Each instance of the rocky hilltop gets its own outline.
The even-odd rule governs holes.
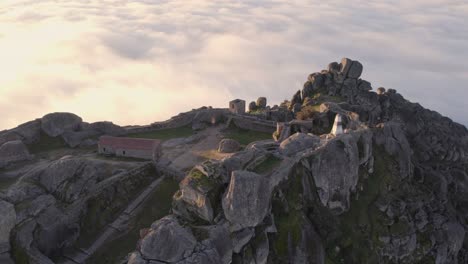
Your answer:
[[[340,62],[329,63],[327,69],[309,75],[303,87],[281,104],[269,107],[264,96],[248,105],[249,113],[232,113],[227,110],[205,107],[181,114],[169,120],[140,127],[119,127],[109,122],[85,123],[76,114],[56,113],[0,133],[0,165],[4,175],[19,178],[16,183],[0,191],[0,263],[127,263],[131,264],[186,263],[257,263],[468,263],[468,240],[465,234],[468,226],[468,132],[466,128],[435,112],[408,101],[394,89],[373,88],[371,83],[361,78],[363,66],[360,62],[345,58]],[[100,135],[132,135],[140,137],[149,135],[162,140],[162,157],[149,162],[112,159],[97,156],[90,151]],[[155,199],[143,200],[135,198],[147,193],[163,179],[170,179],[177,183],[177,187],[154,189]],[[60,139],[60,152],[46,155],[36,149],[45,147],[44,140],[51,144]],[[96,253],[82,248],[87,239],[100,241],[101,252]],[[107,232],[106,226],[122,234],[102,238]],[[125,213],[139,204],[147,204],[137,213]],[[99,258],[99,254],[120,256]]]
[[[394,89],[377,88],[375,93],[370,83],[360,78],[364,68],[361,63],[344,58],[340,63],[332,62],[326,70],[309,75],[303,89],[294,94],[291,100],[273,108],[284,108],[293,111],[297,119],[314,120],[314,125],[329,127],[336,114],[342,115],[345,133],[333,137],[327,134],[293,133],[282,142],[262,141],[253,143],[234,155],[218,162],[206,162],[195,167],[180,184],[180,188],[173,198],[172,214],[154,223],[142,233],[135,252],[130,255],[128,264],[159,263],[468,263],[468,246],[466,236],[468,191],[467,187],[468,133],[465,127],[419,105],[406,100]],[[277,163],[268,170],[263,170],[264,164]]]

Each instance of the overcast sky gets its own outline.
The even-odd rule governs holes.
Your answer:
[[[114,0],[0,0],[0,131],[55,111],[76,113],[86,121],[109,120],[121,125],[143,124],[166,119],[180,112],[205,105],[226,108],[229,100],[239,98],[249,101],[265,95],[271,105],[290,98],[294,92],[301,88],[308,74],[324,69],[328,63],[346,57],[361,61],[364,66],[363,78],[371,82],[374,88],[380,87],[393,88],[409,99],[448,116],[461,123],[468,124],[467,108],[468,90],[468,2],[464,0],[407,0],[367,1],[331,0],[326,1],[278,0],[274,1],[252,0],[239,1],[223,0],[144,0],[136,1]]]

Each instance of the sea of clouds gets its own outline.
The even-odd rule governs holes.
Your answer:
[[[467,107],[468,89],[468,2],[455,0],[319,1],[287,0],[279,1],[248,0],[240,1],[214,0],[143,0],[137,1],[115,0],[1,0],[0,6],[0,131],[55,111],[75,112],[87,121],[110,120],[122,125],[143,124],[166,119],[180,112],[206,105],[225,108],[229,100],[240,97],[249,101],[265,95],[271,105],[290,98],[294,92],[301,88],[308,74],[325,68],[329,62],[339,60],[344,56],[361,61],[364,65],[363,78],[371,82],[374,88],[382,86],[396,89],[407,98],[444,114],[463,124],[468,124]]]

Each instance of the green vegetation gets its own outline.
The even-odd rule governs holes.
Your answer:
[[[314,103],[313,105],[304,106],[301,110],[301,111],[296,114],[296,118],[300,120],[314,119],[315,115],[316,115],[321,112],[320,111],[320,107],[322,103],[329,102],[333,102],[337,103],[346,101],[345,100],[345,99],[339,96],[331,96],[323,94],[321,92],[317,92],[311,99]]]
[[[178,182],[171,178],[165,178],[159,185],[145,203],[143,207],[131,224],[130,230],[114,240],[107,243],[94,254],[87,262],[89,264],[115,263],[124,258],[127,254],[135,249],[139,236],[139,229],[148,228],[153,222],[169,214],[170,208],[171,208],[172,196],[178,188]]]
[[[30,263],[28,254],[26,253],[25,249],[19,246],[17,241],[13,240],[12,239],[12,243],[11,254],[16,264],[28,264]]]
[[[280,164],[282,160],[272,155],[269,155],[266,160],[261,163],[255,167],[253,171],[259,174],[264,174],[270,172],[275,168],[280,165]]]
[[[301,180],[301,176],[298,174],[291,178],[288,186],[284,191],[285,200],[281,201],[279,198],[274,199],[272,203],[274,216],[278,231],[276,235],[273,243],[276,254],[280,259],[288,257],[288,242],[290,236],[294,248],[301,239],[301,231],[303,222],[302,203],[302,197],[303,189]],[[287,209],[282,203],[287,202]]]
[[[137,138],[158,139],[163,141],[175,138],[186,137],[188,137],[194,134],[193,129],[189,126],[183,126],[185,127],[166,129],[162,130],[137,133],[126,135],[125,137]]]
[[[18,178],[8,178],[0,177],[0,191],[3,190],[7,189],[8,188],[15,183],[16,183],[17,179]]]
[[[363,191],[356,194],[351,197],[352,202],[349,211],[343,214],[339,217],[340,223],[339,227],[341,235],[338,240],[334,240],[328,241],[327,250],[327,255],[332,263],[340,263],[339,259],[345,259],[352,263],[374,263],[378,262],[375,248],[381,245],[378,237],[386,235],[391,231],[388,226],[388,220],[378,209],[374,204],[376,200],[387,195],[388,191],[388,186],[398,184],[397,178],[393,176],[399,173],[395,170],[398,166],[396,161],[380,147],[376,147],[374,151],[375,158],[374,171],[373,175],[368,175],[364,169],[360,170],[360,177],[358,186],[363,186]],[[400,233],[405,231],[407,227],[406,223],[401,222],[391,229],[396,233]],[[342,249],[339,253],[335,251],[336,244]]]
[[[215,180],[213,179],[211,179],[205,175],[197,169],[193,169],[190,173],[190,177],[191,177],[193,184],[194,182],[197,187],[200,187],[204,189],[210,190],[215,187],[216,187],[217,184]]]
[[[46,152],[63,148],[68,148],[68,147],[65,142],[60,136],[56,137],[51,137],[41,131],[40,134],[40,138],[37,142],[27,145],[27,146],[29,150],[32,154],[36,154]]]
[[[133,199],[154,179],[152,176],[155,172],[153,167],[140,175],[135,175],[125,179],[125,182],[118,183],[118,186],[112,186],[109,188],[116,188],[120,194],[114,194],[114,196],[109,197],[109,192],[102,192],[102,195],[92,198],[87,201],[87,211],[85,216],[81,221],[81,231],[80,236],[76,244],[76,247],[85,248],[91,245],[105,226],[115,220],[127,206],[129,202]]]
[[[228,138],[234,139],[235,140],[239,142],[240,144],[245,146],[255,141],[263,140],[268,139],[272,139],[272,134],[263,132],[260,132],[242,129],[234,126],[230,126],[227,130],[224,131],[224,135]]]

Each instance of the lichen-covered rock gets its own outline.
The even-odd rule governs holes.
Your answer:
[[[16,221],[16,213],[14,205],[0,199],[0,254],[6,252],[10,250],[10,231],[14,228]]]
[[[82,122],[82,119],[78,116],[74,114],[70,113],[53,113],[45,115],[42,120],[41,126],[43,131],[49,136],[54,137],[61,135],[67,131],[75,131],[79,130]]]
[[[356,139],[352,136],[348,134],[343,134],[327,143],[324,147],[319,149],[309,157],[310,162],[311,172],[322,204],[337,214],[340,214],[348,210],[350,206],[350,194],[355,191],[359,177],[358,173],[359,165],[359,154]]]
[[[235,140],[231,139],[224,139],[220,141],[218,149],[218,152],[223,153],[230,153],[235,152],[239,150],[241,146],[240,143]]]
[[[227,190],[222,199],[222,207],[227,220],[229,220],[232,224],[241,227],[238,229],[249,227],[254,227],[263,221],[268,212],[271,191],[267,181],[263,176],[249,171],[234,171],[232,173],[230,182]]]
[[[159,260],[159,261],[172,263],[180,261],[186,257],[191,255],[195,248],[197,242],[190,229],[181,226],[175,216],[167,216],[153,223],[149,232],[140,242],[140,252],[143,258],[147,260]]]
[[[296,133],[289,137],[282,142],[281,143],[279,149],[282,154],[288,156],[293,156],[302,151],[309,149],[314,149],[320,145],[320,138],[316,136],[311,134],[300,133]]]
[[[185,178],[181,183],[180,189],[173,198],[173,203],[174,213],[179,215],[184,216],[188,219],[191,218],[190,214],[192,213],[196,216],[206,221],[211,222],[213,219],[213,210],[209,199],[206,194],[197,189],[193,182],[191,184],[192,179]]]
[[[14,141],[9,141],[0,146],[0,168],[4,167],[12,163],[28,160],[32,158],[32,156],[29,152],[27,148],[23,143],[22,141],[18,140]]]

